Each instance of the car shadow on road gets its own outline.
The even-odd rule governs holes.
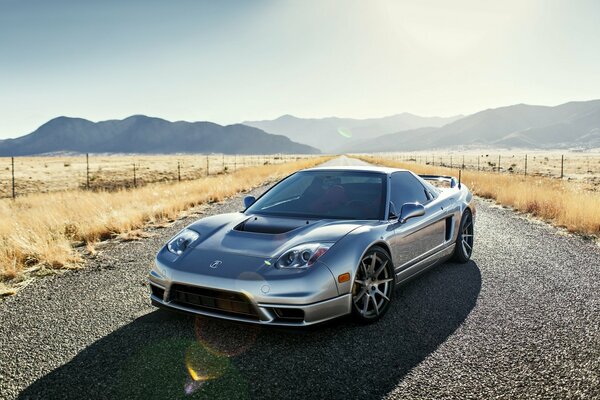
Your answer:
[[[409,371],[442,344],[463,322],[475,306],[481,287],[481,273],[474,261],[464,264],[444,264],[399,287],[388,314],[374,325],[359,325],[346,318],[308,329],[275,329],[186,316],[157,310],[139,318],[88,346],[67,363],[37,380],[22,392],[20,398],[84,398],[88,399],[143,398],[320,398],[381,398],[398,384]]]

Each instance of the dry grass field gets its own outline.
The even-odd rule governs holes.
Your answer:
[[[144,233],[140,231],[146,224],[161,224],[174,220],[186,210],[198,205],[218,201],[276,179],[302,168],[313,166],[326,161],[327,157],[313,157],[277,164],[265,164],[239,169],[230,173],[205,176],[196,179],[177,182],[154,183],[135,188],[125,188],[109,191],[70,190],[47,193],[33,193],[17,197],[15,201],[7,198],[0,201],[0,282],[13,284],[27,277],[24,271],[40,270],[47,271],[54,269],[79,267],[81,259],[74,246],[87,245],[91,250],[96,242],[115,237],[131,238]]]
[[[539,176],[561,178],[561,163],[563,179],[587,183],[589,188],[600,187],[600,150],[586,152],[537,150],[530,151],[518,150],[513,151],[492,149],[482,150],[474,150],[459,151],[453,150],[443,151],[404,153],[379,153],[375,155],[391,160],[434,166],[466,169],[476,171],[499,172],[516,175]]]
[[[142,186],[149,183],[197,179],[204,176],[234,171],[244,167],[268,164],[278,164],[310,157],[303,155],[225,155],[220,154],[202,155],[177,154],[173,155],[103,155],[89,154],[89,175],[87,174],[88,166],[85,155],[71,156],[48,156],[18,157],[14,158],[15,168],[15,191],[17,196],[33,193],[69,190],[88,187],[88,175],[89,177],[89,190],[112,190],[124,187]],[[12,197],[12,158],[0,157],[0,198]]]
[[[557,179],[541,176],[528,176],[482,171],[464,170],[462,174],[462,181],[476,194],[482,197],[492,199],[503,205],[510,206],[517,210],[525,212],[564,228],[571,232],[587,235],[600,236],[600,193],[596,187],[591,188],[590,183],[575,180]],[[408,162],[404,162],[379,156],[360,156],[363,160],[371,163],[409,169],[419,174],[437,174],[458,176],[458,169]]]

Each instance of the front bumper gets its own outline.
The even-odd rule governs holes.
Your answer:
[[[329,269],[325,264],[318,262],[309,270],[301,271],[282,271],[272,268],[260,274],[255,272],[245,272],[221,276],[217,275],[219,270],[212,272],[206,267],[207,273],[177,270],[164,265],[157,260],[155,267],[150,273],[148,278],[152,291],[151,298],[153,305],[178,311],[230,320],[257,324],[287,326],[303,326],[315,324],[351,313],[351,294],[339,293],[335,280]],[[232,269],[223,269],[223,273],[229,273]]]
[[[256,317],[245,316],[241,314],[235,315],[216,309],[211,310],[204,308],[200,309],[196,307],[186,305],[176,301],[166,301],[164,297],[160,298],[152,293],[151,300],[153,305],[160,308],[169,309],[182,312],[240,322],[263,325],[282,326],[307,326],[323,322],[338,317],[351,313],[351,294],[347,294],[330,299],[311,304],[290,306],[289,304],[272,304],[262,303],[252,304],[256,311]],[[281,312],[283,310],[293,310],[289,313]],[[284,315],[294,315],[291,319]]]

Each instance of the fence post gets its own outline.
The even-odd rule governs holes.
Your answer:
[[[525,154],[525,158],[524,171],[524,175],[527,176],[527,154]]]
[[[86,187],[89,191],[90,186],[89,181],[89,155],[90,154],[86,153]]]
[[[237,154],[235,154],[234,157],[234,171],[238,170],[237,169]]]
[[[560,178],[563,179],[564,173],[563,175],[564,169],[564,155],[561,155],[561,167]]]
[[[206,175],[208,178],[209,174],[209,157],[207,154],[206,161]]]
[[[133,183],[134,187],[137,187],[137,183],[136,170],[136,166],[134,161],[133,166]]]
[[[462,169],[465,169],[465,157],[463,153],[462,160]]]
[[[15,170],[14,161],[14,157],[11,157],[12,183],[12,199],[14,200],[16,196],[15,191]]]
[[[223,152],[222,157],[222,169],[224,173],[225,171],[225,155]]]
[[[454,168],[453,167],[452,158],[452,154],[450,157],[450,169]]]
[[[501,155],[498,156],[498,161],[497,172],[500,173],[500,167],[501,159]]]
[[[180,162],[179,160],[177,164],[178,174],[178,179],[179,183],[181,181],[180,166]]]

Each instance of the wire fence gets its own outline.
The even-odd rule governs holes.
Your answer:
[[[292,155],[286,154],[264,155],[226,155],[222,154],[198,155],[108,155],[87,154],[76,156],[0,157],[0,198],[14,198],[20,195],[68,190],[112,190],[135,187],[157,182],[171,182],[198,179],[206,176],[231,172],[241,168],[269,164],[277,164],[314,157],[314,155]],[[578,180],[600,186],[600,153],[552,152],[513,153],[457,152],[427,152],[395,153],[378,153],[374,155],[404,162],[461,169],[534,176],[545,176],[559,179]]]
[[[543,153],[539,152],[533,153],[459,153],[421,153],[378,153],[377,156],[404,162],[460,169],[504,173],[527,176],[543,176],[560,179],[579,180],[600,184],[600,153]]]
[[[264,155],[227,155],[221,154],[199,155],[102,155],[87,154],[78,156],[54,156],[4,157],[0,158],[0,198],[12,198],[29,193],[50,192],[69,190],[112,190],[135,187],[157,182],[171,182],[197,179],[208,176],[232,172],[242,168],[259,165],[278,164],[315,157],[314,155],[292,155],[286,154]]]

